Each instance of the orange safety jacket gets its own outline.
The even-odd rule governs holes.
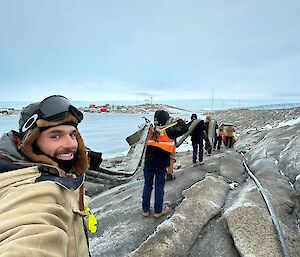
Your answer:
[[[153,127],[151,127],[149,132],[147,145],[152,146],[158,147],[165,151],[172,153],[175,153],[176,148],[174,140],[170,139],[167,134],[165,129],[159,132],[155,131]]]

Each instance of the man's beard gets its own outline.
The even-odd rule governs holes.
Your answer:
[[[58,167],[67,172],[73,170],[76,158],[75,159],[75,154],[74,157],[72,160],[64,160],[58,159],[54,157],[55,158],[51,158],[58,164]]]
[[[58,164],[58,167],[67,172],[72,172],[70,171],[74,170],[74,166],[76,158],[76,153],[75,153],[73,148],[66,148],[61,151],[55,153],[54,156],[56,156],[62,153],[72,152],[74,155],[73,159],[69,160],[62,160],[55,157],[50,156],[41,151],[41,150],[36,143],[35,141],[32,146],[35,153],[39,155],[46,155]]]
[[[59,168],[60,168],[67,172],[70,171],[72,171],[74,168],[74,166],[76,158],[76,153],[74,148],[65,148],[63,149],[58,151],[54,153],[54,157],[51,158],[58,164]],[[70,160],[64,160],[57,158],[58,155],[66,153],[70,153],[72,152],[73,154],[73,158]]]

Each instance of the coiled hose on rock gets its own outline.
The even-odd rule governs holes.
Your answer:
[[[259,181],[256,177],[251,171],[244,160],[243,159],[244,168],[245,166],[247,172],[252,179],[253,179],[263,198],[267,206],[268,210],[270,214],[277,233],[281,247],[284,257],[290,257],[290,256],[285,238],[282,230],[277,217],[274,209],[269,198],[268,198],[267,194],[265,190]]]

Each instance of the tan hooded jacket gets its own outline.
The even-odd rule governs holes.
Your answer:
[[[83,214],[79,210],[79,189],[73,191],[67,189],[55,181],[44,181],[36,182],[36,179],[42,175],[36,166],[0,173],[0,257],[89,257],[88,245],[83,222]]]
[[[70,112],[63,119],[51,121],[40,119],[34,120],[34,113],[38,107],[35,103],[23,109],[19,119],[20,133],[12,131],[3,135],[0,140],[0,241],[0,257],[89,257],[88,243],[84,225],[83,214],[84,207],[87,203],[84,198],[82,185],[89,165],[85,144],[78,130],[76,134],[78,145],[74,167],[73,174],[67,174],[59,168],[57,163],[47,155],[34,151],[34,143],[41,133],[41,129],[66,124],[73,124],[77,125],[80,121]],[[35,122],[34,126],[28,127],[28,122]]]
[[[225,129],[225,135],[228,137],[233,137],[234,135],[235,130],[234,126],[226,126]]]

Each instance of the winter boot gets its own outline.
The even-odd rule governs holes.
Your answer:
[[[154,215],[154,217],[158,218],[168,214],[170,212],[170,208],[167,206],[165,206],[162,211],[163,212],[157,213],[152,214]]]
[[[171,173],[169,174],[167,174],[166,177],[166,181],[170,181],[175,179],[175,175]]]

